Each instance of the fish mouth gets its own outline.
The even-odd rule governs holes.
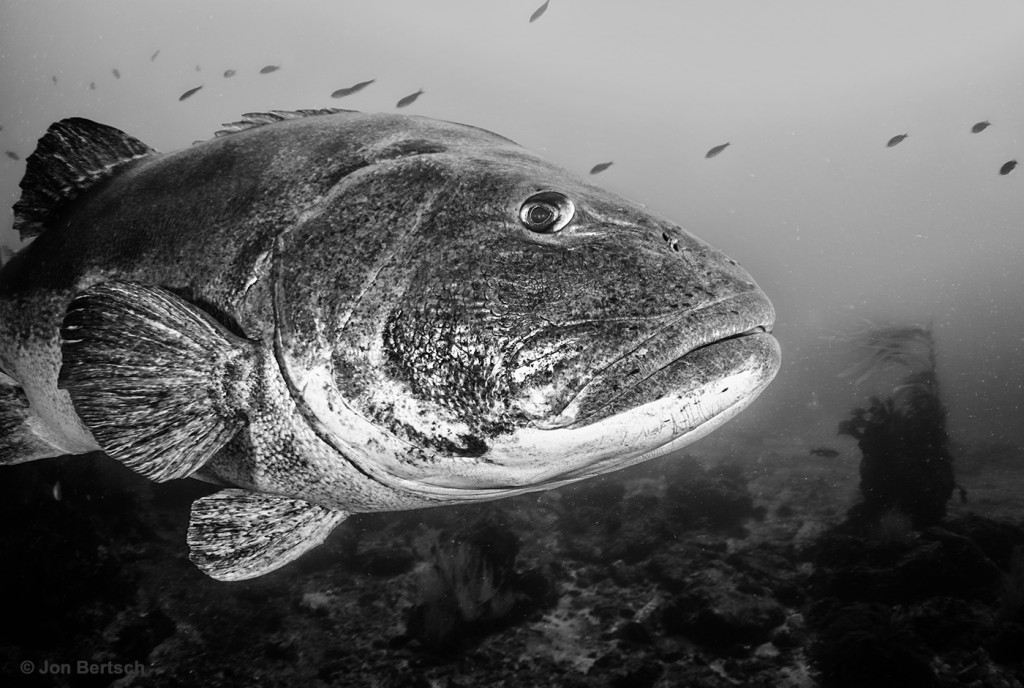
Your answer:
[[[773,377],[778,367],[777,345],[771,333],[774,322],[774,309],[764,293],[757,291],[724,298],[672,320],[600,371],[570,400],[556,417],[534,423],[538,430],[581,427],[667,396],[681,396],[718,378],[725,378],[738,369],[761,366],[766,377]]]

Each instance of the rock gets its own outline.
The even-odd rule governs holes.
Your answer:
[[[859,603],[845,606],[837,605],[825,609],[818,621],[819,638],[811,648],[810,654],[818,670],[822,688],[905,688],[910,685],[919,688],[940,688],[939,680],[930,666],[930,653],[920,640],[901,623],[892,623],[887,605],[872,603]]]
[[[993,621],[991,611],[977,604],[960,599],[947,597],[938,597],[916,604],[905,612],[909,622],[909,627],[936,651],[946,652],[965,647],[977,647],[990,635]]]
[[[652,688],[664,672],[664,668],[659,662],[642,658],[631,659],[623,669],[614,673],[609,682],[612,688]]]
[[[897,603],[917,601],[937,596],[945,596],[992,601],[1000,578],[999,570],[971,540],[939,528],[930,528],[916,540],[904,541],[874,542],[851,536],[830,534],[820,541],[814,562],[816,570],[811,579],[812,586],[823,596],[833,596],[849,601]]]
[[[1016,623],[1007,623],[998,628],[994,635],[984,644],[994,661],[1006,664],[1012,664],[1020,665],[1024,659],[1021,654],[1024,647],[1024,624]]]
[[[662,614],[661,621],[667,632],[686,636],[695,642],[716,646],[758,645],[770,639],[772,629],[785,621],[786,614],[782,606],[768,595],[741,592],[742,588],[751,584],[742,574],[725,576],[715,570],[694,575],[688,590],[667,603]]]
[[[1024,529],[1005,522],[1002,522],[976,515],[971,514],[942,524],[945,530],[966,537],[980,548],[982,552],[1000,568],[1005,571],[1010,570],[1015,547],[1024,547]]]

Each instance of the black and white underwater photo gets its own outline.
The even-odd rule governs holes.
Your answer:
[[[1024,5],[1014,0],[615,2],[608,0],[133,0],[0,0],[0,660],[0,685],[49,687],[660,688],[1024,688],[1024,168]]]

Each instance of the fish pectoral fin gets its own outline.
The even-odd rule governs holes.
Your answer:
[[[236,336],[199,308],[164,289],[125,281],[111,281],[95,285],[81,292],[68,306],[61,329],[63,363],[57,385],[68,392],[76,412],[107,454],[144,476],[160,482],[194,473],[246,424],[246,404],[258,376],[254,370],[262,353],[254,343]]]
[[[236,489],[227,489],[193,502],[187,539],[190,549],[190,559],[205,573],[217,580],[232,581],[257,577],[281,567],[323,542],[336,526],[349,516],[348,512],[318,506],[303,500]]]

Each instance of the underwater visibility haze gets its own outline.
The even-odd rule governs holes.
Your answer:
[[[43,2],[0,2],[0,182],[12,213],[0,242],[0,509],[8,521],[2,586],[17,592],[0,636],[0,675],[37,685],[249,685],[884,686],[1021,685],[1024,681],[1024,475],[1022,294],[1024,107],[1022,8],[1013,2],[723,3],[504,2]]]

